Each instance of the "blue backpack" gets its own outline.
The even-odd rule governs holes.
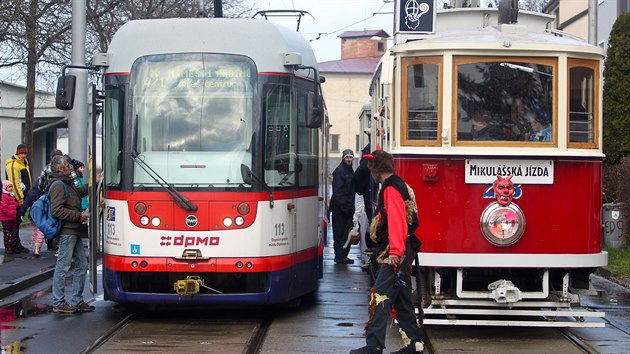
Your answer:
[[[63,222],[56,219],[52,214],[51,207],[51,203],[49,196],[50,189],[58,182],[64,184],[64,199],[66,199],[68,195],[67,187],[65,185],[62,181],[54,181],[50,187],[48,192],[42,195],[38,200],[34,202],[30,209],[29,216],[32,221],[43,233],[48,241],[58,236],[61,230]]]

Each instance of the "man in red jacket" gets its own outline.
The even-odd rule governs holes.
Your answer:
[[[418,250],[420,243],[414,233],[418,223],[415,199],[409,187],[398,175],[394,174],[394,164],[392,155],[382,150],[376,150],[369,156],[364,156],[369,160],[368,166],[375,182],[381,185],[377,205],[370,229],[371,237],[376,243],[377,262],[380,264],[370,300],[370,319],[366,328],[366,346],[350,351],[350,354],[381,354],[385,346],[385,340],[389,317],[392,309],[402,329],[406,335],[406,345],[398,351],[391,353],[419,353],[423,352],[422,334],[418,326],[411,298],[410,268],[413,256]]]

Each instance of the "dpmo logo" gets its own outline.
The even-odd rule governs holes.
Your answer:
[[[192,227],[190,228],[197,226],[198,222],[198,220],[196,216],[194,215],[188,215],[185,221],[187,226]]]

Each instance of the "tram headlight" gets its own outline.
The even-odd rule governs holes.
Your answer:
[[[526,221],[522,210],[514,203],[504,206],[499,205],[496,201],[486,207],[481,216],[480,223],[482,233],[487,240],[494,245],[502,247],[510,246],[518,241],[525,231]]]
[[[241,216],[237,216],[235,219],[235,224],[238,226],[242,226],[244,223],[244,218]]]
[[[151,218],[151,223],[154,227],[158,227],[161,223],[161,222],[160,218],[156,217],[155,216],[152,220]]]
[[[140,221],[141,225],[146,226],[149,224],[149,217],[145,215],[144,215],[140,217]]]
[[[223,223],[225,227],[229,227],[232,226],[233,222],[231,218],[227,217],[228,218],[224,218]]]

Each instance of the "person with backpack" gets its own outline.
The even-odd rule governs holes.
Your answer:
[[[370,318],[366,326],[366,346],[350,351],[350,354],[381,354],[385,346],[386,334],[390,313],[393,313],[405,335],[407,345],[398,351],[391,353],[421,353],[423,349],[422,334],[418,326],[412,301],[411,265],[420,246],[420,242],[415,234],[418,223],[417,210],[412,190],[398,175],[394,174],[394,163],[392,155],[382,150],[377,150],[364,157],[368,159],[368,166],[375,183],[381,184],[376,208],[370,229],[371,237],[376,244],[375,249],[379,266],[375,283],[371,291],[369,308]]]
[[[88,184],[81,187],[74,186],[71,176],[72,166],[63,156],[54,156],[50,162],[51,172],[48,178],[48,196],[50,200],[51,213],[56,219],[62,222],[59,238],[59,250],[53,278],[53,313],[72,314],[76,312],[89,312],[94,311],[95,307],[90,305],[85,302],[82,295],[84,288],[87,269],[87,260],[80,233],[82,223],[86,223],[89,215],[81,212],[81,198],[88,194]],[[69,303],[65,299],[65,282],[66,274],[74,262],[74,267],[72,285],[72,296]],[[54,183],[60,180],[64,183]]]

